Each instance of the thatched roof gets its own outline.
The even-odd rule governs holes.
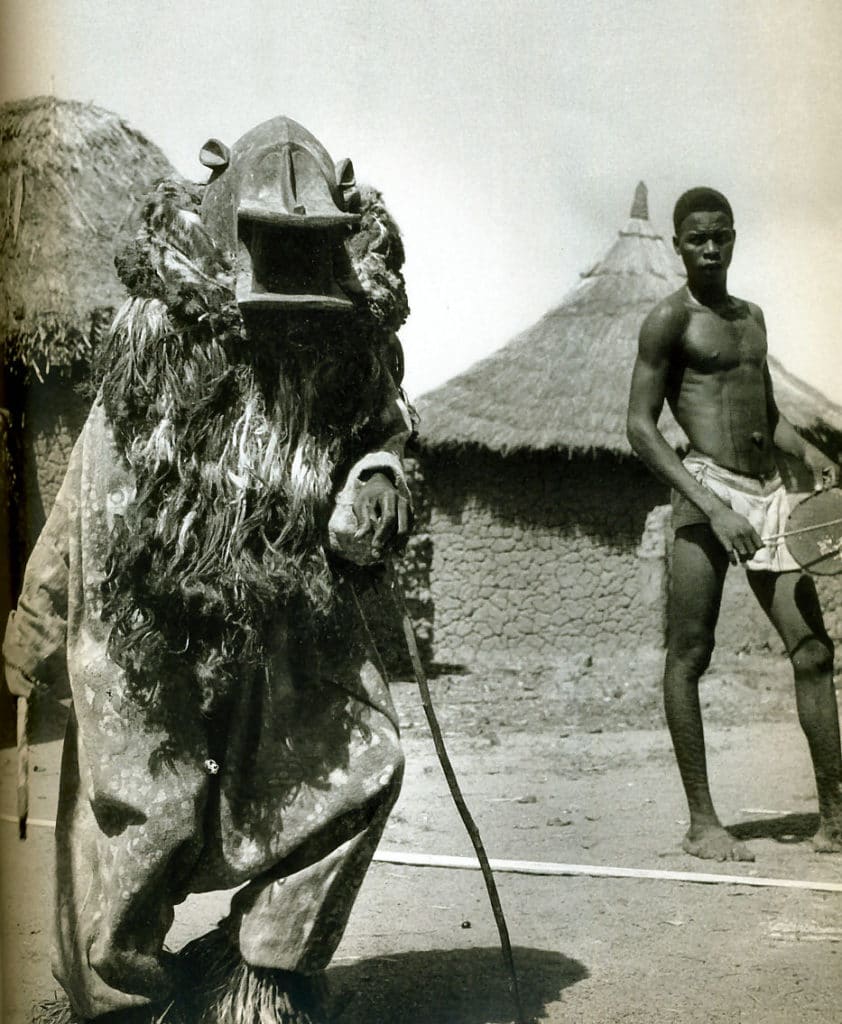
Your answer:
[[[53,366],[68,366],[88,355],[91,333],[126,297],[113,266],[114,254],[131,230],[135,202],[155,179],[175,174],[161,151],[117,116],[92,105],[45,96],[0,105],[0,342],[4,360],[21,362],[41,373]]]
[[[838,458],[842,444],[842,408],[813,387],[791,374],[776,358],[769,356],[767,360],[772,378],[776,402],[782,413],[798,428],[808,433],[828,450],[830,457]]]
[[[649,222],[646,186],[641,182],[637,187],[629,219],[603,258],[581,276],[581,281],[553,310],[498,351],[419,399],[417,405],[421,416],[420,443],[431,448],[479,445],[504,454],[521,450],[581,452],[607,451],[621,456],[631,453],[626,437],[626,415],[630,382],[640,326],[653,306],[684,283],[683,271],[671,247]],[[786,372],[775,359],[769,361],[781,409],[798,427],[841,430],[842,410],[816,391]],[[686,444],[686,438],[667,409],[661,417],[660,429],[675,448]]]

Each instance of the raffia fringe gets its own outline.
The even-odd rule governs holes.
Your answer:
[[[321,980],[290,972],[251,966],[244,962],[220,928],[186,946],[178,955],[179,968],[184,972],[183,991],[192,993],[193,1003],[188,1016],[192,1024],[321,1024],[320,1006],[324,995]]]
[[[32,1024],[89,1024],[84,1018],[78,1016],[72,1009],[65,995],[58,996],[40,1002],[33,1008],[31,1020]],[[164,1005],[149,1006],[147,1010],[134,1008],[125,1012],[124,1016],[126,1024],[193,1024],[179,1010],[172,1001]],[[108,1014],[109,1024],[121,1024],[121,1014]]]

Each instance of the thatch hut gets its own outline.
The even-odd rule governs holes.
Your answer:
[[[0,106],[0,420],[3,463],[0,474],[0,542],[6,557],[0,560],[0,624],[16,597],[24,562],[52,504],[74,442],[84,422],[89,402],[80,389],[87,377],[92,349],[124,295],[114,268],[114,254],[133,229],[133,213],[139,197],[156,178],[174,173],[161,151],[114,114],[91,105],[40,96]]]
[[[651,307],[685,280],[671,248],[649,221],[646,187],[637,186],[629,218],[605,256],[594,264],[556,308],[497,352],[421,398],[420,468],[424,483],[424,519],[433,656],[442,661],[533,656],[549,660],[563,651],[591,651],[630,644],[659,645],[664,642],[668,549],[668,492],[631,453],[625,427],[628,393],[640,325]],[[771,361],[783,411],[823,443],[842,438],[842,410]],[[670,443],[681,449],[687,440],[667,410],[660,425]],[[733,600],[741,609],[751,601],[737,591]],[[769,630],[761,624],[762,643],[769,643]]]
[[[86,376],[91,349],[125,295],[114,268],[114,254],[130,233],[136,201],[155,179],[174,172],[159,149],[117,116],[92,105],[42,96],[5,104],[0,109],[0,349],[3,371],[3,393],[0,402],[11,418],[14,462],[19,479],[17,511],[24,514],[23,541],[26,548],[37,534],[52,503],[72,445],[85,417],[87,404],[75,386]]]

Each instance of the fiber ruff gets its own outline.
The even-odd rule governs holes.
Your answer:
[[[321,976],[311,976],[247,965],[230,943],[222,929],[217,929],[186,946],[177,956],[177,968],[184,980],[179,990],[187,994],[178,1000],[190,999],[190,1003],[176,1007],[184,1024],[320,1024],[324,1021],[325,985]]]
[[[221,251],[203,228],[199,215],[200,190],[165,180],[145,202],[141,233],[116,262],[131,296],[116,316],[98,365],[102,401],[119,450],[132,474],[136,490],[112,529],[104,587],[104,618],[112,624],[110,654],[124,669],[135,696],[153,712],[164,705],[164,686],[188,687],[205,714],[220,706],[235,679],[262,668],[280,607],[312,637],[330,636],[335,608],[335,571],[326,547],[327,525],[338,476],[365,447],[384,388],[399,385],[399,345],[394,333],[409,313],[402,274],[403,251],[398,232],[375,190],[361,190],[361,228],[341,243],[355,312],[341,318],[318,312],[290,314],[245,323],[234,297],[233,255]]]
[[[216,929],[184,947],[172,960],[173,970],[178,980],[173,998],[108,1016],[109,1024],[252,1024],[323,1024],[326,1020],[326,986],[322,976],[307,976],[291,972],[251,966],[245,963],[222,929]],[[32,1011],[32,1024],[86,1024],[85,1020],[75,1014],[66,998],[57,998],[39,1003]]]

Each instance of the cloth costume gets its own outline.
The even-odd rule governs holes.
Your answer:
[[[259,670],[242,672],[209,712],[201,714],[194,691],[168,679],[145,700],[130,683],[131,663],[118,664],[112,649],[114,622],[103,612],[110,540],[139,500],[134,448],[118,435],[100,391],[74,449],[60,493],[28,564],[20,600],[7,628],[3,652],[22,697],[69,687],[73,700],[63,756],[56,840],[57,859],[54,973],[83,1019],[162,1002],[178,984],[171,957],[161,950],[177,904],[189,894],[239,886],[223,928],[246,965],[311,974],[325,968],[340,940],[354,900],[400,787],[403,764],[395,713],[386,683],[376,665],[351,587],[366,587],[371,539],[357,539],[353,502],[362,482],[374,471],[386,472],[400,493],[409,498],[400,456],[413,422],[387,357],[378,363],[377,390],[334,462],[327,519],[317,536],[328,553],[331,607],[320,630],[295,613],[301,602],[268,599],[269,617],[260,629],[265,649]],[[363,285],[354,299],[358,315],[374,323],[370,337],[394,345],[392,329],[406,314],[397,233],[372,190],[361,196],[362,235],[373,220],[380,254],[393,252],[375,282],[365,243],[351,260]],[[189,223],[191,243],[166,244],[156,269],[164,279],[186,250],[197,271],[189,280],[201,282],[226,261],[208,239],[180,188],[165,184],[147,208],[145,252],[167,209],[169,238],[179,224]],[[111,329],[121,350],[137,331],[135,315],[163,318],[167,343],[180,344],[171,291],[165,299],[131,298]],[[245,514],[259,495],[259,483],[224,480],[225,487],[242,489]],[[301,445],[276,475],[305,477]],[[394,300],[387,316],[376,310],[377,283],[390,285]],[[186,640],[183,651],[168,654],[175,669],[193,653]],[[208,323],[208,308],[185,315],[193,326]],[[189,516],[180,526],[179,544],[189,544]],[[187,278],[179,269],[179,300]],[[234,294],[226,277],[226,300]]]
[[[683,460],[684,467],[696,481],[709,490],[736,512],[747,519],[760,537],[778,537],[768,542],[744,563],[745,569],[777,572],[800,571],[800,567],[789,552],[784,539],[779,536],[785,532],[790,506],[787,492],[778,471],[771,477],[762,479],[737,473],[719,466],[711,457],[691,451]],[[709,519],[698,507],[674,489],[672,493],[673,527],[676,531],[685,526],[708,523]]]

